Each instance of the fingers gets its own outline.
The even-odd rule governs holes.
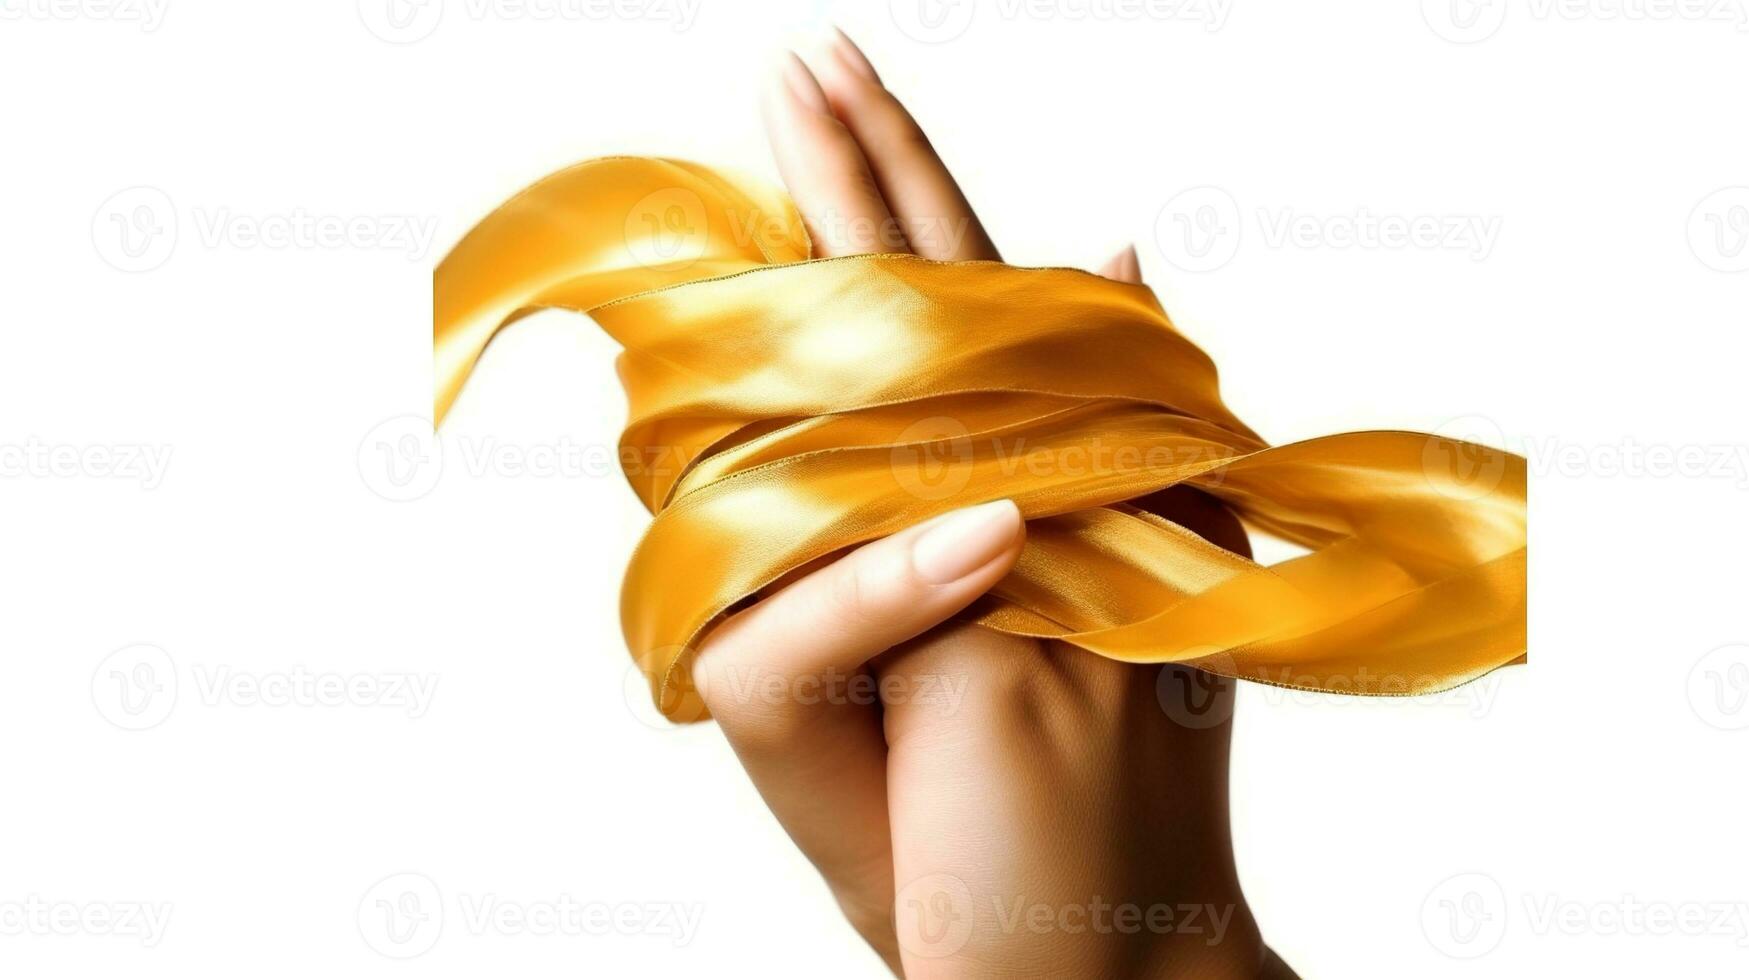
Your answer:
[[[905,234],[912,251],[927,258],[944,260],[995,259],[1001,258],[954,179],[912,116],[884,86],[864,54],[840,31],[836,31],[821,60],[819,78],[832,109],[860,145],[881,194]]]
[[[765,124],[779,171],[808,229],[816,257],[883,252],[906,252],[909,248],[877,186],[857,140],[833,114],[824,91],[808,67],[792,53],[786,53],[777,74],[768,87],[763,106]]]
[[[777,677],[780,686],[792,688],[830,674],[846,675],[859,669],[868,659],[939,624],[997,583],[1021,551],[1024,524],[1014,503],[1002,500],[958,510],[859,549],[801,579],[728,621],[708,639],[693,668],[706,703],[733,740],[737,734],[751,735],[753,727],[789,728],[799,711],[794,703],[748,705],[760,699],[734,698],[731,683],[737,673]]]
[[[1103,277],[1121,282],[1140,284],[1142,279],[1137,253],[1133,245],[1127,246],[1104,264],[1097,273]]]
[[[693,666],[695,684],[763,798],[801,850],[818,867],[851,922],[897,972],[899,952],[892,933],[893,869],[887,793],[887,750],[879,706],[883,692],[862,665],[873,656],[940,623],[994,585],[1018,557],[1024,533],[1019,511],[1011,501],[999,501],[960,510],[861,548],[805,576],[728,621],[707,639]]]

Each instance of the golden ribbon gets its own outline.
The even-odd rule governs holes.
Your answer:
[[[1437,436],[1395,431],[1352,432],[1271,448],[1222,405],[1211,359],[1176,331],[1150,290],[1079,271],[883,254],[812,260],[800,218],[787,198],[696,164],[637,157],[588,161],[537,182],[484,218],[442,262],[434,275],[436,415],[440,422],[488,341],[507,323],[547,307],[587,313],[625,348],[617,364],[630,403],[621,464],[654,520],[628,565],[622,597],[623,631],[662,711],[679,720],[704,716],[684,665],[702,635],[729,609],[802,565],[965,505],[1011,497],[1028,520],[1028,540],[1014,570],[964,618],[1012,634],[1055,638],[1124,662],[1174,662],[1281,686],[1359,694],[1420,694],[1446,689],[1523,658],[1526,647],[1526,462],[1518,455]],[[1309,553],[1265,568],[1126,502],[1181,483],[1219,498],[1253,528],[1303,546]]]

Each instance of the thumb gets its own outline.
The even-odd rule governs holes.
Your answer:
[[[717,679],[731,670],[752,671],[768,682],[772,675],[792,681],[855,670],[872,657],[939,624],[993,586],[1011,568],[1024,540],[1024,524],[1017,506],[1007,499],[957,510],[863,547],[791,584],[728,621],[707,639],[694,664],[694,678],[712,713],[733,738],[737,708]]]

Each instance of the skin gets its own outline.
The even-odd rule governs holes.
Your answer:
[[[1000,501],[953,513],[866,546],[796,578],[730,619],[708,637],[694,662],[694,676],[708,706],[772,812],[821,873],[850,922],[896,974],[911,977],[1189,976],[1212,979],[1295,976],[1265,945],[1237,882],[1226,804],[1233,691],[1220,679],[1180,667],[1121,664],[1060,643],[1011,637],[949,620],[1004,576],[1023,546],[1024,524],[1012,503]],[[764,110],[774,156],[821,256],[906,250],[935,260],[998,259],[999,254],[928,139],[854,44],[839,33],[809,65],[789,54],[768,90]],[[1228,549],[1249,554],[1243,529],[1221,506],[1191,491],[1170,491],[1139,502]],[[1136,253],[1127,247],[1098,271],[1111,279],[1141,282]],[[1178,692],[1195,694],[1199,712],[1170,711]],[[749,676],[771,691],[809,694],[747,697]]]

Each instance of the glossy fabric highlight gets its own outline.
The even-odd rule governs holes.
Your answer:
[[[628,480],[655,518],[627,569],[621,604],[624,633],[662,711],[676,721],[704,717],[686,667],[689,654],[722,613],[800,566],[964,505],[1012,497],[1028,520],[1028,543],[1015,568],[966,618],[1009,633],[1060,639],[1101,655],[1132,662],[1174,662],[1281,686],[1359,694],[1420,694],[1451,687],[1523,658],[1526,642],[1526,465],[1519,455],[1437,436],[1397,431],[1353,432],[1272,448],[1223,406],[1212,361],[1175,330],[1150,290],[1071,269],[1026,269],[993,262],[941,263],[893,253],[811,261],[802,221],[784,196],[695,164],[635,157],[587,161],[532,185],[483,219],[439,265],[434,280],[436,415],[440,422],[491,336],[514,319],[547,307],[587,313],[625,348],[617,364],[630,406],[620,448]],[[1303,545],[1308,554],[1264,568],[1129,502],[1181,483],[1220,499],[1253,529]]]

